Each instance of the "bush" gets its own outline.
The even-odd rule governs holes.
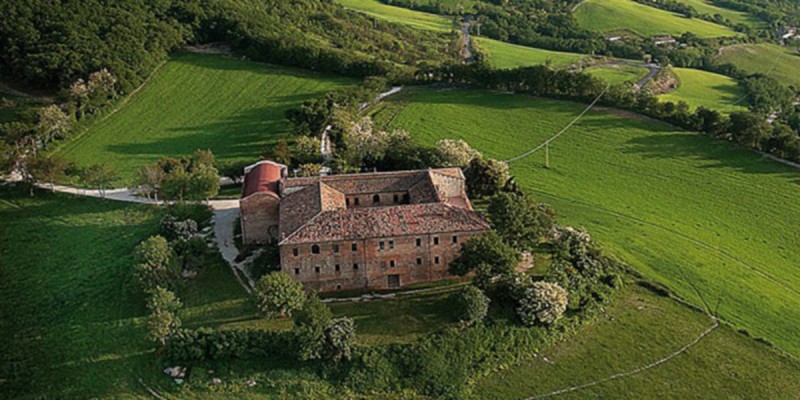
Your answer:
[[[473,158],[464,172],[466,180],[468,195],[475,198],[493,196],[499,192],[510,178],[509,168],[507,163],[492,159],[485,161],[480,158]]]
[[[548,236],[553,228],[555,214],[553,210],[545,205],[537,204],[532,197],[522,193],[511,193],[507,192],[495,195],[491,199],[487,211],[489,218],[498,234],[507,243],[520,250],[530,249],[537,245],[540,240]]]
[[[200,237],[193,237],[187,240],[178,240],[173,243],[173,249],[176,255],[176,258],[184,271],[190,271],[199,269],[205,264],[206,258],[209,253],[209,249],[204,239]]]
[[[172,216],[176,221],[184,221],[188,219],[195,221],[199,230],[201,230],[209,226],[213,215],[213,211],[209,206],[195,203],[176,203],[169,206],[167,210],[167,214]]]
[[[160,236],[152,236],[139,244],[134,251],[134,259],[136,263],[134,270],[139,281],[145,291],[153,289],[157,287],[172,288],[176,286],[180,272],[179,266],[175,261],[175,256],[166,239]]]
[[[551,325],[562,316],[566,309],[568,301],[567,291],[557,284],[548,282],[536,282],[525,290],[525,294],[520,300],[517,309],[517,314],[525,325],[531,326],[538,322],[545,325]]]
[[[504,242],[493,230],[480,236],[471,238],[462,244],[461,253],[459,257],[451,263],[450,270],[452,274],[462,276],[466,275],[482,264],[488,264],[491,268],[491,273],[495,275],[507,273],[513,270],[520,260],[520,253],[516,250]]]
[[[329,307],[322,303],[316,295],[312,295],[306,300],[302,308],[295,318],[296,335],[298,346],[298,355],[301,360],[309,360],[322,358],[324,353],[325,341],[325,330],[330,324],[333,319],[333,315]]]
[[[198,225],[196,221],[192,219],[179,220],[174,216],[170,214],[166,214],[160,221],[160,234],[171,241],[176,240],[188,240],[198,232]]]
[[[469,326],[482,322],[487,315],[489,306],[490,300],[480,289],[471,285],[465,288],[456,294],[457,314],[459,320]]]
[[[174,293],[162,287],[157,287],[148,293],[149,295],[147,306],[150,312],[148,319],[148,337],[153,340],[164,344],[166,339],[178,330],[182,324],[177,314],[183,305]]]
[[[254,294],[257,304],[258,309],[269,319],[280,317],[291,316],[292,312],[301,308],[305,300],[305,296],[301,283],[293,280],[290,276],[282,272],[273,272],[262,277],[257,281],[254,290]]]
[[[164,354],[165,358],[171,362],[183,362],[221,360],[251,356],[290,356],[296,347],[292,334],[288,332],[280,332],[256,330],[215,330],[207,328],[201,328],[196,330],[179,330],[167,340]]]

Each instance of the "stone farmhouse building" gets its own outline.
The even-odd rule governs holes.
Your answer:
[[[458,257],[462,241],[491,229],[489,225],[472,207],[465,190],[465,178],[459,168],[451,168],[294,178],[287,177],[287,166],[269,161],[262,161],[246,168],[242,194],[240,201],[242,234],[246,244],[275,241],[279,244],[282,271],[302,282],[306,288],[321,291],[366,288],[391,288],[448,278],[448,263]]]

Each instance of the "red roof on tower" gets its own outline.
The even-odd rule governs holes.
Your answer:
[[[245,174],[242,195],[242,199],[255,193],[262,192],[266,192],[279,196],[279,182],[286,174],[286,166],[270,161],[261,161],[249,166],[244,169]]]

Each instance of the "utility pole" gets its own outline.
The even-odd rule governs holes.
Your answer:
[[[549,168],[549,143],[548,141],[545,145],[545,167],[548,168]]]

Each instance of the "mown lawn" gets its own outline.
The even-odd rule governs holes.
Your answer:
[[[635,116],[622,116],[599,110],[590,112],[550,147],[550,169],[543,168],[544,156],[541,152],[510,164],[520,184],[556,209],[562,222],[586,227],[599,240],[646,277],[665,284],[695,304],[702,304],[699,294],[710,303],[720,302],[719,311],[723,318],[767,339],[795,355],[800,355],[800,337],[794,334],[800,327],[800,252],[796,251],[800,238],[800,172],[766,159],[749,150]],[[505,159],[521,154],[560,130],[586,107],[581,104],[482,91],[437,91],[419,88],[394,97],[374,115],[380,121],[392,120],[391,126],[407,129],[418,142],[431,145],[441,138],[463,138],[488,156]]]
[[[490,64],[495,68],[502,69],[508,69],[528,66],[549,64],[557,67],[566,66],[576,62],[588,56],[574,53],[552,51],[507,43],[487,38],[478,38],[474,38],[477,45],[487,56]]]
[[[473,397],[477,399],[519,399],[539,396],[556,391],[597,381],[619,373],[629,372],[666,357],[691,342],[714,324],[710,318],[677,302],[636,286],[629,286],[595,323],[580,330],[574,338],[542,350],[538,357],[522,365],[491,375],[475,383]],[[555,397],[573,399],[599,398],[630,399],[698,399],[719,398],[766,399],[791,398],[800,391],[800,363],[722,324],[687,351],[656,367],[637,374],[610,381]]]
[[[580,25],[587,29],[603,32],[622,31],[628,31],[644,37],[648,37],[667,34],[672,35],[680,35],[686,32],[691,32],[702,38],[733,36],[740,35],[732,29],[696,18],[687,18],[679,14],[674,13],[637,3],[632,0],[587,0],[579,5],[575,11],[574,15]]]
[[[750,74],[759,73],[770,76],[786,85],[800,86],[800,53],[791,49],[772,44],[746,44],[726,47],[721,50],[715,60],[719,63],[731,63]]]
[[[659,96],[661,100],[677,102],[684,101],[693,109],[702,106],[706,108],[713,109],[726,113],[747,110],[747,102],[745,90],[735,79],[719,74],[688,68],[674,68],[673,70],[679,82],[678,88],[666,94]]]
[[[286,135],[289,127],[283,112],[305,100],[351,83],[349,79],[335,78],[313,73],[215,55],[185,53],[177,55],[153,75],[149,83],[114,114],[95,123],[74,139],[67,142],[59,151],[64,156],[80,165],[103,163],[113,166],[121,174],[118,184],[127,185],[140,166],[153,162],[163,155],[174,156],[189,154],[196,149],[211,149],[221,162],[255,160],[264,150]]]
[[[648,69],[640,66],[625,64],[606,64],[586,69],[585,72],[589,74],[602,79],[611,84],[619,84],[627,82],[635,83],[645,75],[648,73]]]
[[[334,0],[338,3],[347,8],[355,10],[375,17],[421,29],[443,32],[447,32],[457,29],[456,25],[453,19],[444,16],[421,12],[394,6],[390,6],[382,3],[376,0]]]

